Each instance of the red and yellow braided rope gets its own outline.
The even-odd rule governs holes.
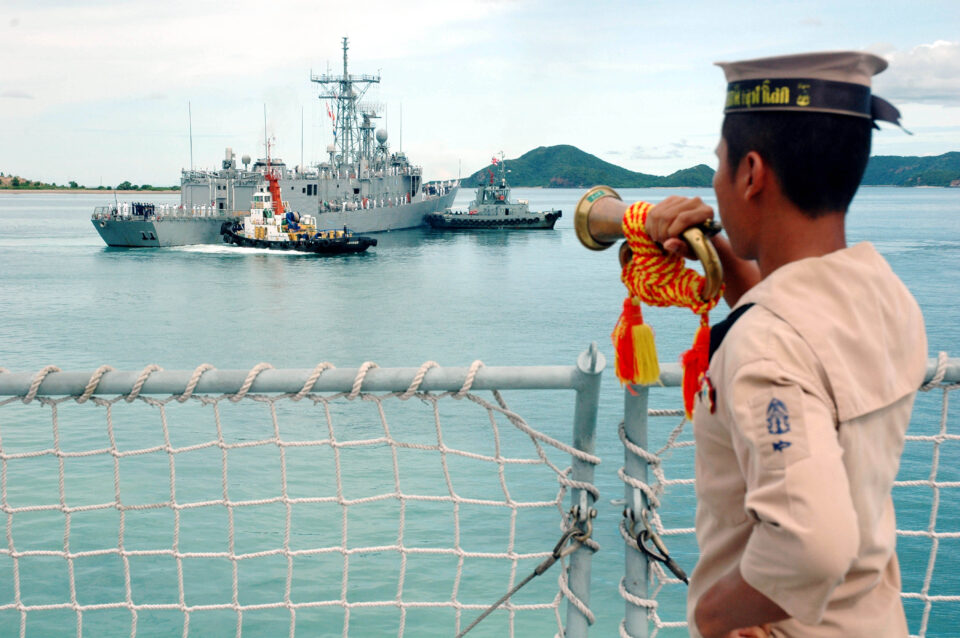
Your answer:
[[[692,415],[693,397],[708,366],[709,332],[708,312],[717,304],[720,296],[704,302],[700,296],[706,282],[704,277],[694,270],[685,266],[683,256],[666,254],[645,232],[646,217],[652,205],[645,202],[636,202],[629,207],[623,218],[622,229],[633,255],[632,259],[623,267],[621,278],[630,294],[624,303],[624,309],[612,335],[617,356],[616,372],[622,383],[652,384],[660,377],[652,330],[642,321],[641,302],[653,306],[679,306],[689,308],[701,317],[701,325],[696,334],[693,347],[682,356],[684,370],[683,389],[685,409],[689,419]]]

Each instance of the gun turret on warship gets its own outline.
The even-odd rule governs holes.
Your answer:
[[[457,182],[434,183],[424,189],[421,167],[412,164],[403,152],[390,152],[385,129],[375,130],[374,121],[380,117],[378,105],[361,101],[369,87],[380,82],[380,75],[351,75],[348,70],[348,38],[343,38],[343,71],[341,75],[311,75],[311,81],[322,87],[318,98],[325,102],[335,141],[327,147],[326,160],[312,167],[290,169],[277,159],[272,160],[284,198],[294,209],[316,217],[318,226],[325,228],[348,227],[357,233],[369,233],[422,226],[427,214],[443,210],[452,204],[459,186]],[[264,184],[267,159],[258,160],[250,167],[250,157],[243,156],[243,169],[239,168],[232,150],[228,148],[221,169],[214,171],[181,171],[181,205],[151,205],[151,209],[123,204],[98,207],[92,217],[93,225],[107,244],[113,246],[171,246],[221,242],[220,229],[224,222],[242,222],[254,194]]]

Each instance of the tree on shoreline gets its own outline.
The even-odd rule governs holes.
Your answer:
[[[59,185],[55,182],[47,183],[41,181],[25,179],[18,176],[0,174],[0,190],[84,190],[111,191],[115,189],[110,185],[93,187],[87,187],[71,179],[67,184]],[[137,185],[127,180],[117,185],[116,190],[140,191],[180,191],[179,186],[154,186],[149,184]]]

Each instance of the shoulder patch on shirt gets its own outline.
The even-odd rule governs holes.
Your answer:
[[[744,425],[744,432],[754,443],[756,452],[765,468],[783,468],[810,455],[805,427],[803,409],[803,393],[798,386],[776,386],[762,392],[750,401],[750,422]]]

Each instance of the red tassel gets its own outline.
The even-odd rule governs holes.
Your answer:
[[[625,298],[622,313],[611,336],[616,354],[616,374],[622,383],[637,384],[651,384],[657,381],[660,374],[652,329],[643,322],[639,297]]]
[[[693,412],[694,398],[700,387],[709,366],[709,355],[710,329],[706,313],[701,318],[701,324],[695,336],[693,346],[681,356],[681,362],[683,369],[682,390],[685,413],[688,420],[693,419]]]

